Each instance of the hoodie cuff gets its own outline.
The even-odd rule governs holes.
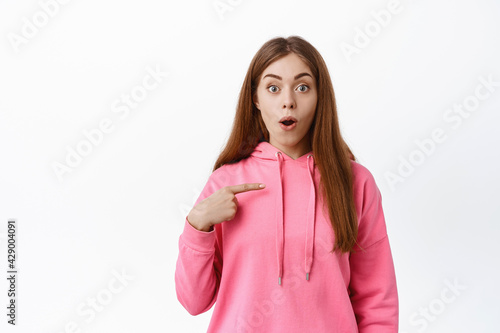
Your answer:
[[[189,247],[194,250],[207,253],[207,252],[212,253],[215,249],[215,230],[207,232],[198,230],[191,225],[188,221],[186,216],[183,232],[181,236],[181,240]]]

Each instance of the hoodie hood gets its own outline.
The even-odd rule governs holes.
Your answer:
[[[284,216],[283,177],[283,163],[302,163],[307,164],[307,171],[309,175],[310,183],[308,207],[307,210],[306,231],[305,235],[304,264],[305,277],[308,281],[314,257],[315,218],[316,197],[314,179],[314,161],[313,152],[311,151],[301,156],[295,160],[278,149],[266,141],[260,141],[251,154],[254,158],[273,161],[275,165],[276,176],[279,180],[280,187],[278,191],[277,203],[276,210],[277,208],[276,229],[276,252],[278,272],[278,283],[280,286],[283,275],[284,247]]]

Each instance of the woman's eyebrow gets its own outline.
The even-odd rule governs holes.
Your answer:
[[[304,72],[299,74],[294,77],[294,80],[296,80],[304,76],[308,76],[312,78],[312,76],[308,73]],[[282,77],[275,74],[268,74],[264,76],[262,80],[267,77],[271,77],[275,78],[279,80],[282,80]]]

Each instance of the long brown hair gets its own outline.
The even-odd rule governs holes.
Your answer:
[[[255,93],[262,73],[271,63],[292,52],[299,56],[309,67],[316,80],[318,96],[316,113],[308,133],[310,140],[315,162],[321,175],[320,189],[327,204],[330,218],[336,241],[331,251],[352,252],[357,238],[358,227],[356,210],[353,195],[353,176],[350,160],[357,160],[341,135],[339,126],[335,96],[330,76],[326,65],[321,55],[309,42],[298,36],[289,36],[288,38],[278,37],[267,41],[258,51],[252,60],[243,83],[240,93],[232,129],[227,143],[214,164],[213,171],[227,163],[234,163],[249,156],[260,141],[269,141],[269,133],[259,111],[254,104],[252,97]]]

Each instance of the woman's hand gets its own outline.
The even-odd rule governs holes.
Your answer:
[[[208,232],[213,230],[213,225],[228,221],[233,219],[237,211],[238,200],[235,195],[239,193],[255,190],[259,190],[265,188],[265,184],[257,183],[245,183],[237,185],[226,186],[216,191],[211,195],[198,203],[189,213],[187,218],[189,223],[198,230]]]

